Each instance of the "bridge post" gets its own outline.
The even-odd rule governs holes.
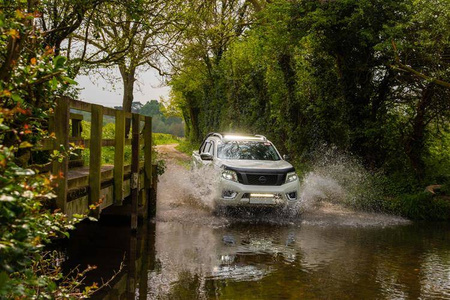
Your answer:
[[[53,149],[60,151],[62,150],[69,151],[69,140],[68,136],[69,128],[70,111],[69,98],[63,97],[58,100],[55,109],[54,119],[51,130],[55,133],[55,137]],[[59,209],[64,213],[66,213],[68,183],[68,164],[69,158],[65,155],[61,162],[57,160],[53,162],[52,171],[53,175],[56,176],[57,189],[56,190],[57,197],[56,204]]]
[[[138,215],[139,193],[140,189],[139,185],[139,160],[140,138],[140,115],[136,114],[132,114],[132,150],[131,173],[131,180],[130,184],[131,192],[131,230],[137,230],[138,220]]]
[[[123,200],[123,196],[124,164],[124,160],[125,138],[125,112],[122,110],[115,110],[115,146],[114,169],[114,205],[122,205]]]
[[[103,113],[103,107],[99,105],[92,104],[91,113],[91,123],[90,146],[89,175],[89,205],[96,204],[100,201],[101,195],[101,163],[102,141]]]
[[[144,138],[145,147],[144,151],[145,165],[145,193],[147,209],[147,215],[151,218],[155,217],[156,209],[156,204],[151,194],[153,176],[152,163],[152,117],[145,117]]]

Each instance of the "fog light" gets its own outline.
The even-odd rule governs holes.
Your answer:
[[[297,200],[297,192],[289,192],[291,193],[287,193],[286,195],[289,201],[290,200]]]
[[[227,199],[233,199],[237,196],[237,192],[228,190],[224,190],[222,193],[222,198]]]

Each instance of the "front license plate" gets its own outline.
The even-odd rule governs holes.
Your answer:
[[[249,199],[250,204],[257,204],[274,205],[275,203],[275,199],[271,198],[258,198],[250,197],[250,201]]]

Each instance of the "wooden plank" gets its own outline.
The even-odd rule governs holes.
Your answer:
[[[79,168],[70,169],[68,177],[68,188],[71,189],[85,186],[89,186],[89,173],[90,167],[77,167]],[[101,165],[101,182],[110,181],[113,177],[113,173],[114,165]]]
[[[153,218],[156,217],[157,203],[157,182],[158,184],[157,175],[157,165],[152,165],[152,173],[153,175],[152,186],[150,190],[149,195],[147,199],[147,204],[148,214],[147,214],[149,218]]]
[[[69,107],[69,99],[65,97],[59,99],[56,106],[54,119],[52,122],[52,130],[55,134],[56,137],[53,148],[60,151],[69,150],[69,140],[68,140],[70,108]],[[60,163],[57,159],[53,164],[52,169],[53,176],[56,176],[57,187],[56,192],[57,198],[56,203],[58,208],[62,210],[63,213],[66,213],[67,197],[67,191],[68,185],[67,181],[68,173],[68,163],[69,159],[66,155]]]
[[[70,107],[79,110],[89,112],[91,112],[93,104],[88,103],[81,101],[73,99],[70,99]]]
[[[48,139],[43,139],[40,141],[38,141],[38,146],[37,144],[36,150],[40,150],[42,151],[49,150],[53,150],[54,148],[55,140],[50,138]],[[54,129],[52,129],[50,130],[54,132]],[[52,124],[50,127],[51,128],[53,128]]]
[[[70,115],[72,126],[71,138],[77,138],[81,139],[82,127],[81,120],[82,122],[83,116],[81,115],[76,115],[80,117],[79,119],[75,119],[73,118],[73,114],[70,114]],[[72,168],[76,166],[80,167],[84,165],[84,161],[82,158],[82,149],[78,149],[74,151],[74,155],[71,158],[69,163],[69,167]]]
[[[102,137],[103,115],[103,107],[99,105],[92,104],[91,117],[90,153],[89,168],[89,184],[90,188],[89,199],[89,204],[95,204],[100,201],[101,193],[101,163]]]
[[[148,206],[154,204],[150,200],[151,195],[152,181],[152,117],[145,117],[144,134],[144,168],[145,180],[144,178],[145,186],[145,190],[142,192],[145,196],[145,204]],[[147,211],[148,213],[151,209],[147,207]]]
[[[84,116],[82,114],[70,113],[70,119],[75,120],[80,120],[80,121],[84,119]]]
[[[89,197],[85,196],[76,199],[67,203],[67,214],[69,218],[76,214],[85,215],[88,210],[88,198]]]
[[[125,136],[125,117],[124,112],[120,110],[116,110],[115,115],[115,147],[114,170],[114,204],[121,205],[124,199],[123,192],[124,162]]]
[[[103,107],[103,115],[114,116],[115,116],[115,114],[117,110],[112,108],[107,107]]]
[[[133,113],[132,122],[132,151],[131,174],[131,183],[130,181],[131,189],[131,228],[133,231],[137,229],[138,221],[138,215],[139,187],[139,161],[140,139],[140,130],[139,128],[140,124],[139,119],[139,115]]]
[[[84,159],[71,159],[69,162],[69,169],[83,167],[84,165]]]
[[[87,148],[91,147],[90,146],[90,139],[74,138],[69,138],[69,141],[77,146],[83,146]],[[114,147],[116,143],[115,139],[102,139],[101,142],[101,146],[104,147]]]
[[[102,147],[111,147],[115,146],[116,142],[115,139],[102,139]]]

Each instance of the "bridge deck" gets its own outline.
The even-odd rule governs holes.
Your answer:
[[[87,186],[89,185],[89,166],[80,167],[69,169],[67,178],[68,182],[68,188],[69,190]],[[114,165],[108,165],[110,164],[101,166],[101,178],[102,184],[113,179],[113,175]],[[131,171],[131,165],[124,165],[124,179],[129,178]],[[144,166],[144,162],[140,162],[140,170],[142,171]]]

